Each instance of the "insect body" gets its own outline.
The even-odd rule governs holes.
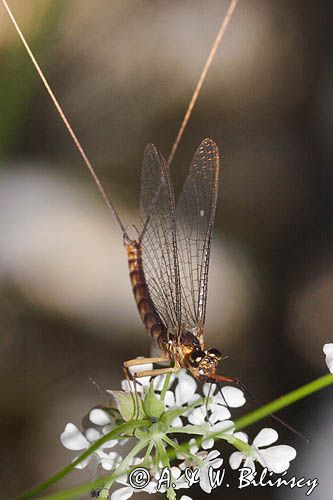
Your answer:
[[[150,295],[148,286],[145,278],[142,260],[142,249],[139,241],[132,240],[131,242],[126,245],[130,274],[130,278],[135,299],[138,309],[141,318],[152,339],[156,341],[161,350],[165,350],[167,339],[167,330],[156,309]]]

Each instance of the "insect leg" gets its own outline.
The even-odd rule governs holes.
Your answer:
[[[177,367],[168,367],[166,368],[149,370],[137,372],[133,375],[135,379],[142,377],[150,376],[153,377],[160,375],[166,374],[169,373],[176,372],[180,369]]]
[[[209,398],[211,393],[212,387],[212,383],[211,381],[208,393],[206,397],[205,410],[206,414],[205,419],[205,421],[209,423],[208,408],[209,402]]]
[[[133,417],[131,418],[135,418],[135,416],[137,420],[139,416],[139,397],[136,384],[136,379],[134,379],[129,371],[128,367],[125,366],[125,363],[123,363],[123,370],[124,374],[129,386],[133,400],[134,410]],[[133,380],[134,394],[134,396],[131,388],[131,383]]]
[[[166,359],[169,359],[163,356],[159,357],[139,358],[140,359],[137,358],[123,362],[123,368],[127,369],[132,366],[138,366],[149,363],[157,363],[168,360]]]

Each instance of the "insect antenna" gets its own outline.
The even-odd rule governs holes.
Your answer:
[[[103,397],[105,397],[105,393],[106,391],[102,389],[100,385],[98,384],[96,380],[95,380],[91,377],[89,376],[88,378],[91,383]]]
[[[176,138],[171,150],[167,163],[168,167],[170,165],[173,159],[188,122],[192,113],[203,84],[206,78],[209,69],[213,61],[219,46],[221,42],[234,11],[237,4],[238,0],[232,0],[229,6],[227,13],[223,19],[218,32],[215,38],[214,42],[204,66],[194,91],[191,98],[180,127]]]
[[[221,388],[221,384],[223,381],[229,383],[233,383],[239,386],[248,397],[260,408],[263,404],[259,399],[255,397],[251,391],[239,380],[235,378],[226,378],[225,381],[223,376],[221,380],[217,380],[218,375],[216,375],[212,380],[216,383],[222,396],[225,401]],[[298,436],[300,438],[308,443],[310,442],[310,438],[306,436],[302,433],[289,424],[284,420],[277,416],[273,413],[270,413],[270,417],[276,421],[291,432]]]
[[[302,433],[289,424],[284,420],[277,416],[273,413],[269,415],[276,421],[303,440],[304,440],[308,443],[310,442],[310,438],[306,436]],[[256,404],[256,405],[260,407],[264,404],[254,396],[244,384],[239,381],[237,381],[237,382],[240,387]]]
[[[72,127],[67,118],[59,102],[49,84],[29,45],[18,24],[6,0],[1,0],[23,44],[33,64],[57,111],[81,157],[98,189],[108,208],[114,217],[119,227],[123,234],[124,238],[129,239],[126,232],[125,227],[121,220],[119,215],[114,206],[110,198],[106,192],[89,159],[85,151]]]
[[[231,0],[227,13],[223,19],[218,32],[216,36],[197,83],[189,103],[182,122],[166,163],[167,168],[169,168],[180,142],[194,108],[200,92],[210,67],[213,61],[217,51],[220,45],[224,34],[230,21],[237,4],[238,0]],[[159,195],[163,185],[163,179],[154,197],[150,206],[149,212],[147,217],[143,224],[139,240],[141,242],[147,228],[150,218],[159,199]]]

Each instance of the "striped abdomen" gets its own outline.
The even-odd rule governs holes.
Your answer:
[[[142,259],[140,242],[132,241],[126,245],[131,282],[134,296],[140,316],[146,328],[154,340],[156,340],[161,349],[164,348],[167,335],[166,328],[161,319],[156,309],[150,296],[144,273]]]

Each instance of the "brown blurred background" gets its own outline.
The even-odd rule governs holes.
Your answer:
[[[204,136],[216,140],[222,154],[222,180],[212,254],[205,342],[229,355],[222,368],[225,374],[239,377],[262,401],[269,401],[327,372],[321,345],[332,340],[333,259],[332,254],[332,97],[332,2],[241,0],[216,58],[172,166],[175,188],[178,193],[195,149]],[[105,400],[88,378],[92,377],[103,389],[120,387],[122,360],[149,354],[149,338],[141,324],[132,298],[121,235],[108,213],[1,7],[0,12],[0,221],[1,435],[1,498],[11,498],[69,462],[71,456],[59,443],[59,436],[68,420],[80,426],[82,417],[93,406]],[[27,3],[13,0],[11,4],[49,80],[126,224],[137,221],[141,160],[146,143],[153,142],[167,157],[187,104],[228,4],[224,1],[153,1],[31,0]],[[294,445],[300,453],[289,473],[320,480],[312,499],[331,499],[331,470],[333,466],[333,419],[332,390],[328,389],[280,413],[290,423],[313,438],[309,446],[280,428],[281,442]],[[254,489],[240,492],[231,488],[225,498],[304,498],[305,490]],[[74,472],[58,489],[90,479],[84,472]],[[262,422],[248,431],[254,437]],[[219,498],[223,492],[216,490],[210,498]],[[192,498],[206,496],[197,489]],[[222,449],[226,460],[232,450]],[[269,419],[265,425],[276,427]]]

